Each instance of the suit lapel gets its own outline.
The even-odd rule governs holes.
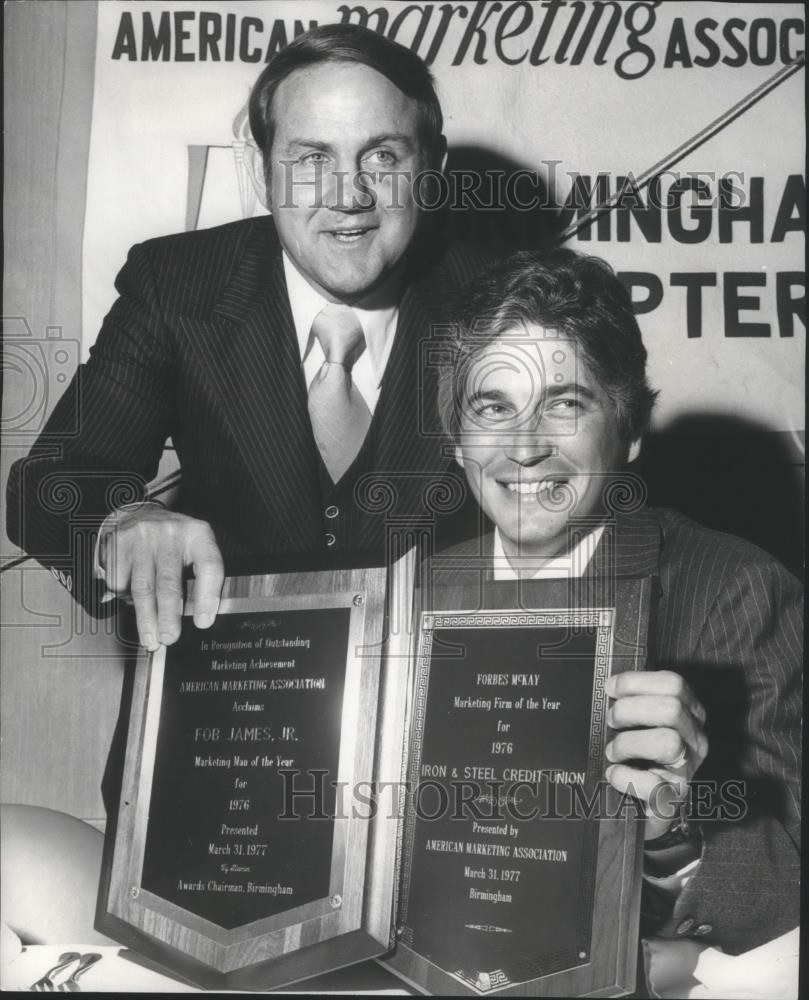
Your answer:
[[[653,513],[645,508],[629,513],[617,513],[614,522],[608,524],[588,569],[588,575],[604,575],[612,565],[612,572],[618,577],[640,577],[659,574],[662,539],[660,528]]]
[[[306,391],[283,272],[280,248],[270,221],[256,226],[223,294],[208,320],[185,318],[180,322],[191,350],[208,379],[234,439],[272,521],[270,535],[285,534],[284,547],[301,550],[315,548],[320,541],[316,453],[307,408]],[[257,526],[263,536],[269,526]]]

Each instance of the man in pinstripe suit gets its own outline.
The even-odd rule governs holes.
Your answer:
[[[419,343],[451,317],[453,296],[486,260],[459,249],[444,251],[427,234],[415,187],[444,164],[441,110],[427,68],[415,54],[367,29],[331,24],[300,36],[270,62],[252,90],[251,131],[262,149],[271,217],[150,241],[133,248],[116,284],[120,296],[106,318],[88,363],[81,367],[28,458],[16,464],[9,481],[9,534],[67,585],[81,603],[95,611],[112,594],[133,600],[141,641],[150,651],[179,637],[183,570],[193,566],[197,578],[196,625],[209,627],[217,610],[226,558],[385,547],[388,524],[449,522],[440,511],[463,504],[463,479],[449,474],[441,440],[431,373],[423,371]],[[347,470],[335,473],[313,437],[311,387],[330,361],[316,333],[316,319],[329,306],[347,306],[360,336],[350,374],[351,391],[369,426],[363,440],[352,441]],[[144,499],[166,439],[171,438],[182,466],[182,493],[173,511]]]
[[[573,602],[578,591],[591,594],[619,575],[658,577],[649,671],[622,673],[608,679],[609,723],[615,734],[606,747],[608,782],[647,803],[644,867],[645,932],[668,937],[694,937],[738,954],[798,925],[802,596],[797,581],[772,558],[743,540],[704,529],[670,510],[644,508],[641,481],[621,471],[637,456],[655,397],[646,380],[646,354],[628,295],[605,262],[560,249],[552,254],[518,253],[477,281],[460,314],[453,356],[440,375],[439,407],[473,494],[495,526],[494,533],[453,547],[432,560],[432,584],[484,586],[486,580],[568,577]]]

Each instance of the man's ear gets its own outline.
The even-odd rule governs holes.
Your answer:
[[[265,173],[263,155],[251,138],[245,144],[243,149],[242,160],[253,188],[262,206],[271,212],[270,197],[270,192]]]
[[[634,462],[638,457],[641,451],[642,440],[641,438],[637,438],[630,443],[627,459],[627,463]]]
[[[446,138],[442,133],[438,140],[438,146],[436,152],[437,169],[441,174],[445,174],[448,156],[448,146]]]
[[[460,446],[456,445],[455,448],[455,461],[461,468],[465,468],[462,450]]]

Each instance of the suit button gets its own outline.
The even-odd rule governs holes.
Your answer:
[[[708,923],[698,925],[694,930],[693,933],[696,936],[703,936],[711,933],[713,929],[712,925]]]
[[[688,933],[694,925],[695,921],[691,918],[687,917],[680,922],[676,929],[677,935],[684,935]]]
[[[334,534],[330,533],[326,533],[325,538],[326,543],[329,547],[333,546],[336,542],[336,538]]]
[[[339,514],[339,510],[337,506],[331,505],[325,508],[325,516],[330,519],[336,518]]]

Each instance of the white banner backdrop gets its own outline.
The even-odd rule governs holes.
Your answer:
[[[246,2],[101,1],[99,15],[84,251],[83,315],[85,356],[114,297],[113,280],[131,244],[156,235],[217,224],[263,212],[245,168],[246,104],[251,84],[272,54],[312,23],[362,22],[413,48],[430,63],[442,101],[450,150],[465,147],[529,171],[521,193],[544,190],[570,224],[577,192],[595,205],[616,192],[623,176],[639,177],[804,53],[803,5],[795,3],[537,3],[515,2],[424,3]],[[764,429],[802,434],[804,424],[805,279],[804,72],[802,67],[664,173],[657,192],[644,188],[634,201],[574,235],[568,245],[604,257],[631,282],[650,356],[651,379],[661,392],[656,421],[659,428],[695,412],[741,418]]]

